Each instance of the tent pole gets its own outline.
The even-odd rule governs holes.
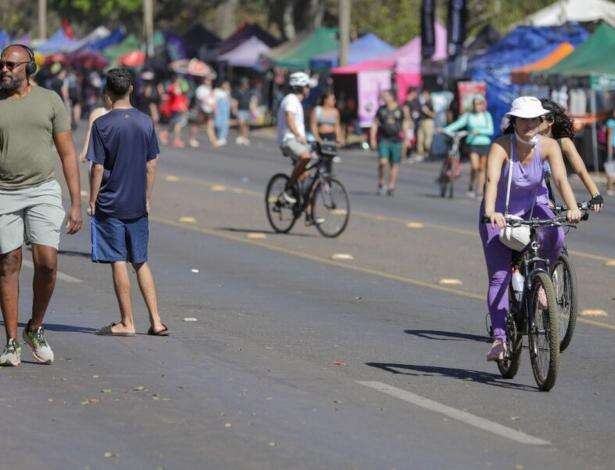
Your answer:
[[[594,172],[596,175],[599,171],[599,165],[598,152],[597,137],[596,114],[596,92],[592,87],[590,98],[590,104],[592,116],[592,148],[593,156]]]
[[[38,31],[40,40],[45,40],[47,37],[47,0],[38,0]]]
[[[350,34],[351,8],[351,0],[339,0],[339,33],[340,37],[339,60],[339,66],[346,66],[348,61],[349,38]]]

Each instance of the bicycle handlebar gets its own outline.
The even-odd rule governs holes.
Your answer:
[[[561,226],[576,227],[576,223],[571,223],[567,221],[566,215],[559,215],[550,219],[539,219],[535,218],[527,220],[523,220],[507,218],[507,222],[509,226],[514,227],[525,225],[532,227]],[[484,216],[480,219],[482,223],[490,223],[491,221],[488,216]],[[590,215],[586,212],[582,215],[581,221],[586,221]]]

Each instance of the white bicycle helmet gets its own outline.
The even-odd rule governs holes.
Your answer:
[[[310,86],[311,81],[309,76],[303,72],[295,72],[290,75],[289,80],[289,85],[293,87],[301,87]]]

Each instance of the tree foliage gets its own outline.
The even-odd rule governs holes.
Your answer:
[[[244,21],[253,21],[281,37],[286,39],[305,30],[322,25],[337,26],[338,0],[155,0],[155,20],[157,28],[169,28],[181,32],[189,28],[196,23],[200,23],[224,35],[221,26],[238,24]],[[373,32],[394,45],[400,45],[420,33],[420,14],[421,0],[352,0],[352,30],[355,35],[366,32]],[[48,21],[50,30],[58,25],[61,18],[68,18],[79,33],[83,33],[101,24],[111,28],[122,24],[130,31],[138,34],[142,32],[142,0],[48,0]],[[503,32],[530,14],[553,2],[555,0],[468,0],[468,34],[473,33],[488,22]],[[37,0],[0,0],[0,27],[16,32],[36,34],[37,24]],[[437,0],[437,18],[446,25],[447,0]]]

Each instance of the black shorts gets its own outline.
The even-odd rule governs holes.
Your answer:
[[[482,156],[487,156],[489,151],[490,145],[469,145],[468,148],[468,153],[477,153],[479,156],[484,157]]]

